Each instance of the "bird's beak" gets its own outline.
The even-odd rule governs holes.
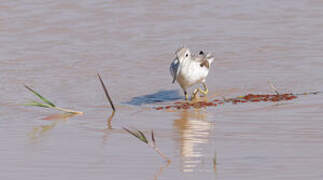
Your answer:
[[[210,54],[206,54],[208,55],[206,56],[210,64],[214,62],[215,61],[215,57]]]

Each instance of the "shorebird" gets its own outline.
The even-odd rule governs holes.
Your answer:
[[[198,55],[191,54],[190,50],[187,48],[179,48],[175,53],[175,58],[172,62],[170,66],[170,72],[173,78],[172,83],[178,82],[184,92],[185,100],[189,100],[188,99],[187,89],[192,86],[196,84],[203,84],[204,90],[198,88],[194,90],[192,96],[193,100],[199,92],[205,95],[209,92],[205,82],[208,75],[210,66],[214,60],[214,57],[210,54],[206,54],[201,50]]]

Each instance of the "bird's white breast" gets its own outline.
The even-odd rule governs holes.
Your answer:
[[[195,85],[193,84],[204,82],[206,77],[207,77],[209,70],[209,69],[205,67],[201,67],[201,62],[193,61],[186,61],[182,63],[181,71],[180,69],[179,75],[177,78],[178,83],[182,86],[181,87],[185,89],[189,87]]]

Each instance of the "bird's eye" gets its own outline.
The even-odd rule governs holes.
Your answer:
[[[185,57],[188,57],[188,54],[186,54]]]
[[[201,51],[200,50],[199,55],[204,55],[204,53],[205,52]]]

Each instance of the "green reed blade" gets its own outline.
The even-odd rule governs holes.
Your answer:
[[[138,132],[137,133],[130,130],[126,128],[123,128],[123,129],[137,138],[147,144],[148,144],[148,142],[146,138],[143,134],[143,133],[137,130]]]
[[[131,134],[139,139],[141,139],[139,134],[136,133],[126,128],[123,128],[124,130]]]
[[[142,132],[139,130],[137,130],[141,137],[140,139],[147,144],[148,144],[148,141],[146,137],[143,132]]]
[[[52,107],[56,107],[57,106],[42,96],[34,90],[29,87],[30,86],[24,85],[25,89],[26,88],[41,99],[41,100],[47,104]]]
[[[34,106],[48,108],[49,108],[53,107],[47,104],[43,104],[36,101],[33,101],[31,102],[23,105],[30,106]]]

